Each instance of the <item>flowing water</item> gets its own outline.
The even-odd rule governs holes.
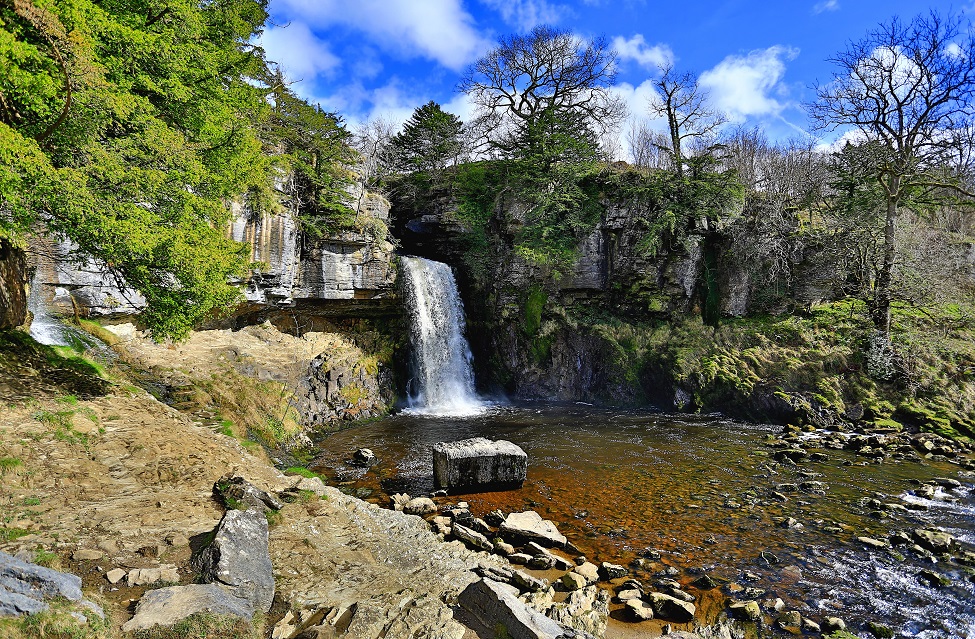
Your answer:
[[[451,268],[443,263],[415,257],[402,257],[404,288],[410,312],[411,326],[410,340],[413,354],[413,376],[410,383],[410,409],[417,413],[460,416],[475,414],[483,410],[483,404],[475,394],[471,352],[464,334],[465,326],[463,306]]]
[[[790,466],[773,463],[764,444],[777,427],[737,423],[714,417],[675,416],[574,405],[526,405],[517,407],[495,407],[480,415],[463,418],[404,413],[329,435],[319,443],[320,455],[312,467],[349,491],[387,505],[391,493],[427,494],[433,491],[432,444],[478,436],[514,441],[529,454],[528,480],[520,490],[454,496],[437,500],[447,504],[464,498],[478,517],[498,507],[506,512],[532,509],[551,519],[592,560],[627,564],[652,547],[661,557],[634,575],[646,582],[665,565],[678,567],[685,586],[702,569],[715,576],[767,591],[759,599],[781,597],[788,606],[817,621],[829,616],[844,617],[858,635],[869,637],[862,624],[869,619],[894,628],[900,635],[930,638],[975,637],[975,585],[963,566],[926,559],[900,546],[898,552],[872,550],[856,540],[857,535],[886,539],[891,531],[928,527],[942,528],[967,544],[975,544],[975,494],[972,476],[945,462],[874,463],[847,451],[829,451],[826,461]],[[942,477],[960,478],[960,489],[940,489],[931,499],[913,494],[918,482]],[[373,449],[382,462],[368,471],[348,466],[344,461],[360,446]],[[689,589],[699,596],[699,616],[713,615],[723,607],[723,593]],[[612,621],[609,636],[644,636],[647,625]],[[918,576],[922,569],[932,569],[953,579],[951,586],[934,588]],[[870,499],[927,510],[894,509],[888,517],[876,518]],[[770,552],[772,564],[759,558],[762,551]],[[799,527],[784,527],[791,516]]]
[[[33,317],[29,330],[30,334],[37,342],[47,345],[68,345],[70,341],[67,328],[63,323],[49,314],[43,299],[43,283],[40,276],[42,269],[37,267],[30,285],[30,290],[28,298],[28,309]]]

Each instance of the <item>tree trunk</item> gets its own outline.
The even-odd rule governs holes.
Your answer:
[[[873,310],[873,320],[876,329],[885,335],[889,335],[891,322],[891,288],[896,251],[895,242],[896,219],[899,200],[899,178],[893,175],[889,180],[889,191],[887,202],[882,263],[875,287]]]

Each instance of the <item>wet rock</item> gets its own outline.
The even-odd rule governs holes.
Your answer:
[[[472,583],[459,595],[458,603],[488,628],[504,627],[513,639],[554,639],[563,635],[563,628],[560,624],[528,606],[518,599],[518,590],[514,587],[487,579],[481,579]]]
[[[504,522],[505,518],[504,513],[500,510],[495,510],[488,513],[484,516],[484,519],[489,526],[498,527]]]
[[[565,536],[560,533],[554,523],[549,520],[545,520],[533,510],[519,513],[512,513],[507,516],[500,527],[500,533],[505,536],[537,542],[543,545],[549,546],[564,547],[567,540]]]
[[[891,639],[895,636],[893,630],[886,626],[872,621],[867,623],[867,629],[878,639]]]
[[[506,440],[491,441],[484,438],[473,438],[455,442],[441,442],[434,445],[433,453],[434,476],[437,487],[452,488],[520,487],[527,477],[527,455],[521,448]]]
[[[696,606],[692,603],[684,601],[663,593],[653,592],[646,595],[646,599],[652,607],[656,617],[681,623],[685,623],[689,622],[693,619],[696,612]]]
[[[474,549],[489,552],[494,551],[494,546],[483,534],[456,523],[452,527],[452,533],[456,538],[461,540]]]
[[[123,631],[130,632],[148,629],[158,625],[170,626],[191,615],[200,612],[207,612],[218,615],[230,615],[249,620],[253,616],[254,610],[251,601],[233,596],[215,584],[196,584],[185,586],[177,586],[147,591],[137,606],[134,617],[122,626]]]
[[[641,599],[635,598],[637,599],[630,599],[625,602],[626,608],[629,614],[637,620],[642,621],[649,620],[654,618],[654,612],[652,607]]]
[[[226,513],[216,529],[212,541],[198,552],[193,559],[194,565],[205,582],[218,582],[227,586],[233,595],[249,601],[255,609],[265,612],[269,611],[274,595],[275,585],[271,561],[268,548],[268,524],[264,514],[253,510],[244,511],[232,510]]]
[[[745,601],[743,602],[731,602],[728,606],[729,613],[735,618],[747,621],[756,622],[762,620],[762,613],[759,605],[757,601]]]
[[[705,574],[692,581],[691,585],[699,589],[705,590],[709,590],[717,587],[719,585],[709,575]]]
[[[359,448],[352,456],[351,463],[356,466],[368,468],[378,464],[379,460],[372,450],[367,448]]]
[[[923,581],[935,587],[946,587],[951,585],[951,579],[944,575],[933,570],[927,569],[922,569],[918,574],[919,578]]]
[[[575,566],[572,570],[587,580],[587,583],[591,584],[597,582],[599,578],[599,574],[598,567],[590,562],[584,562],[583,564]]]
[[[802,631],[801,630],[802,617],[798,611],[788,611],[781,614],[777,621],[778,625],[784,630],[797,633]]]
[[[813,633],[817,633],[817,634],[821,632],[821,625],[812,620],[807,618],[803,618],[801,627],[804,632]]]
[[[888,543],[884,541],[864,536],[857,536],[857,541],[871,548],[878,549],[884,549],[888,547]]]
[[[956,544],[955,538],[944,532],[931,529],[915,529],[912,534],[914,539],[921,547],[936,553],[949,553]]]
[[[427,497],[417,497],[412,499],[403,506],[403,512],[407,514],[420,516],[436,512],[437,511],[437,507],[434,501]]]
[[[562,585],[566,590],[571,591],[582,589],[587,585],[586,579],[577,573],[573,572],[568,572],[562,576],[559,580]]]
[[[642,590],[634,588],[632,589],[628,589],[622,590],[617,593],[617,599],[624,602],[633,599],[638,599],[642,598]]]
[[[529,568],[537,570],[548,570],[554,566],[554,559],[549,555],[535,555],[531,559],[527,564]]]
[[[614,579],[625,577],[628,573],[627,569],[623,566],[607,562],[603,562],[599,568],[599,574],[604,580],[608,581]]]
[[[848,627],[843,619],[836,617],[827,617],[822,624],[822,631],[826,633],[832,633],[838,631],[844,631]]]

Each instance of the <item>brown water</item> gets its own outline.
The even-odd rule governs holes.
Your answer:
[[[319,442],[320,454],[312,467],[348,491],[386,505],[392,492],[424,495],[433,491],[432,444],[478,436],[510,440],[525,449],[529,459],[528,480],[520,490],[454,496],[437,500],[442,503],[466,500],[477,517],[497,508],[507,512],[532,509],[553,521],[592,560],[627,564],[650,547],[661,557],[635,576],[649,582],[654,572],[669,566],[680,568],[685,585],[702,569],[715,576],[767,591],[760,599],[780,597],[814,621],[829,616],[843,616],[857,633],[867,619],[893,627],[902,635],[932,638],[975,637],[975,585],[959,565],[934,564],[910,553],[902,560],[885,551],[869,551],[854,538],[861,535],[885,539],[891,530],[938,526],[970,545],[975,544],[975,493],[971,476],[959,476],[957,466],[934,462],[874,463],[842,451],[829,451],[828,461],[792,467],[775,464],[764,444],[777,427],[736,423],[715,417],[673,416],[572,405],[531,405],[495,408],[475,418],[449,418],[402,414],[332,434]],[[911,480],[927,481],[939,477],[960,478],[964,488],[940,493],[935,501],[913,497]],[[875,518],[865,500],[872,498],[888,503],[922,503],[929,510],[898,512],[886,519]],[[372,448],[382,463],[368,471],[347,465],[349,454],[361,447]],[[932,568],[954,579],[951,587],[934,589],[916,577],[921,568]],[[825,496],[798,489],[792,487],[811,481],[825,483]],[[801,528],[782,527],[781,518],[797,519]],[[779,560],[771,565],[759,557],[764,550]]]

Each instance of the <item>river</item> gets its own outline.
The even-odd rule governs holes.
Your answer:
[[[510,440],[525,449],[529,459],[528,480],[520,490],[442,497],[440,504],[465,499],[477,517],[500,507],[505,513],[531,509],[552,520],[591,560],[624,564],[645,556],[645,569],[633,571],[636,578],[649,583],[656,572],[673,565],[685,586],[703,571],[718,579],[765,591],[758,600],[782,598],[788,607],[816,620],[835,615],[846,620],[852,630],[867,638],[864,623],[871,620],[892,628],[901,636],[933,638],[975,637],[975,584],[970,569],[926,558],[904,546],[891,550],[873,550],[857,540],[858,535],[886,540],[892,531],[939,527],[967,545],[975,544],[975,493],[972,476],[945,462],[877,463],[844,451],[830,451],[825,461],[788,466],[774,462],[765,443],[778,427],[732,422],[719,417],[677,416],[576,405],[493,406],[475,417],[437,417],[406,412],[334,433],[318,442],[320,453],[312,467],[349,492],[385,505],[394,492],[426,495],[433,491],[432,444],[478,436]],[[607,636],[653,636],[653,622],[627,623],[616,609]],[[382,462],[368,471],[347,464],[350,453],[361,447],[373,449]],[[962,480],[961,488],[938,488],[931,499],[913,493],[919,483],[947,477]],[[725,594],[687,589],[698,595],[704,619],[722,608]],[[918,575],[927,568],[950,577],[950,586],[934,587]],[[879,508],[871,500],[895,506]]]

